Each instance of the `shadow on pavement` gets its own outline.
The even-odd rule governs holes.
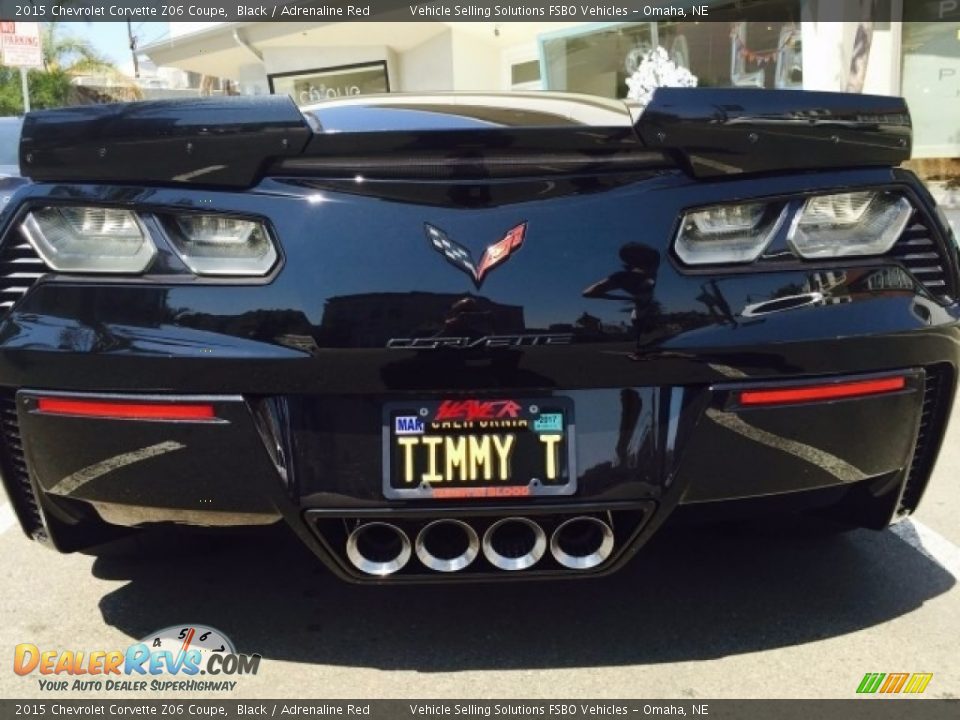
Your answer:
[[[667,527],[620,573],[605,579],[557,582],[377,587],[352,586],[335,579],[286,528],[231,535],[158,531],[144,533],[125,554],[99,554],[92,569],[97,577],[129,581],[124,586],[104,596],[99,603],[105,621],[136,639],[170,624],[202,623],[221,629],[233,639],[239,651],[287,661],[433,672],[479,669],[525,669],[657,663],[714,658],[810,642],[874,626],[907,613],[954,586],[954,577],[891,533],[858,532],[826,537],[804,522],[775,527]]]

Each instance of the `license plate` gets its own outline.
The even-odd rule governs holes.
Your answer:
[[[573,410],[571,401],[566,398],[519,399],[505,397],[494,399],[453,399],[391,403],[384,407],[383,445],[384,495],[393,499],[426,498],[445,499],[513,497],[574,494],[576,486]]]

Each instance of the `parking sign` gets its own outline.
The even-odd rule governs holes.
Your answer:
[[[2,51],[2,61],[4,65],[23,68],[42,67],[43,63],[39,22],[17,22],[5,21],[0,23],[0,51]]]

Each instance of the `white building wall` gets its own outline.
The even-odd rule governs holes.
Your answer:
[[[399,68],[397,85],[391,77],[391,88],[403,92],[449,91],[454,90],[453,32],[448,30],[397,56]]]
[[[868,63],[864,89],[864,93],[887,95],[901,95],[900,78],[900,71],[902,52],[902,26],[898,23],[878,23],[875,27],[873,37],[870,58]]]
[[[267,95],[270,93],[268,80],[264,64],[257,62],[242,65],[238,67],[237,76],[238,85],[240,94],[245,95]]]
[[[855,23],[825,22],[804,22],[802,26],[804,90],[846,91],[854,48],[857,27]],[[875,23],[863,91],[870,94],[899,95],[900,28],[891,23]]]
[[[499,47],[491,42],[486,42],[475,35],[459,31],[454,26],[452,38],[453,89],[457,91],[494,92],[507,88],[501,88],[501,52]]]

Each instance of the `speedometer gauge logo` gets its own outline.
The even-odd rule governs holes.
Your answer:
[[[211,653],[222,653],[235,654],[236,650],[231,640],[222,632],[212,627],[201,625],[181,625],[167,627],[141,639],[140,642],[145,644],[153,650],[164,650],[176,653],[185,653],[191,650],[198,651],[205,661]]]

